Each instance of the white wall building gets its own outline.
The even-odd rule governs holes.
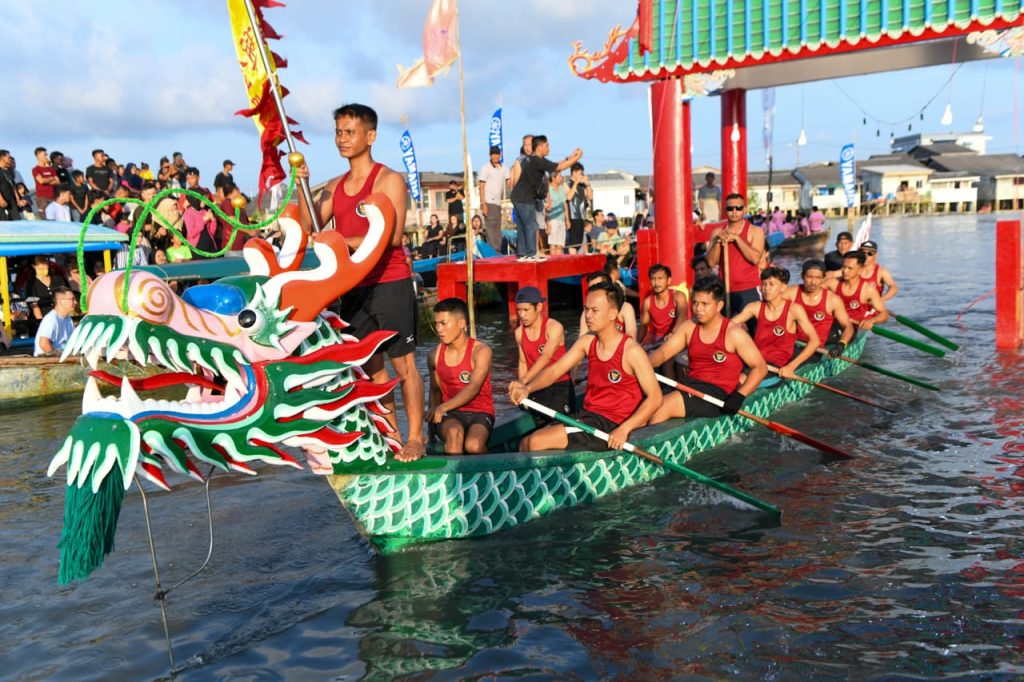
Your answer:
[[[908,153],[916,147],[945,143],[951,143],[963,146],[980,154],[985,154],[987,142],[991,137],[982,131],[966,132],[951,132],[925,133],[917,133],[895,138],[891,145],[891,153]]]
[[[602,210],[606,213],[613,213],[621,220],[632,222],[637,204],[637,191],[642,188],[633,175],[617,170],[611,170],[596,174],[588,174],[591,182],[593,193],[593,209]]]
[[[979,175],[956,171],[937,171],[930,179],[931,197],[935,212],[975,212],[977,205]]]
[[[865,191],[872,197],[900,201],[913,201],[928,196],[931,190],[930,177],[936,172],[929,168],[908,164],[894,164],[892,165],[864,165],[858,169]],[[871,164],[869,159],[865,164]]]

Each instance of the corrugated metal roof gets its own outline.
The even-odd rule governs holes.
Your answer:
[[[618,46],[610,39],[604,54],[592,55],[586,67],[576,72],[583,77],[624,81],[647,80],[809,57],[941,37],[949,29],[980,30],[997,23],[1002,26],[1021,17],[1023,0],[650,0],[650,27],[646,25],[646,13],[640,12],[636,21]]]

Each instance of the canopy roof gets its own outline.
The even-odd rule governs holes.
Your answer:
[[[707,77],[726,79],[724,88],[754,88],[977,59],[1019,53],[1021,49],[1024,0],[639,0],[638,15],[629,30],[613,29],[602,52],[588,53],[579,41],[569,63],[578,76],[606,82],[650,81],[686,76],[689,88],[699,94]],[[809,60],[796,69],[791,62]],[[864,52],[875,50],[871,58]]]
[[[17,220],[0,222],[0,256],[12,256],[63,253],[77,252],[78,243],[83,227],[82,223],[36,220]],[[128,240],[127,235],[106,227],[91,225],[86,231],[83,239],[85,251],[111,250],[119,249],[122,243]]]

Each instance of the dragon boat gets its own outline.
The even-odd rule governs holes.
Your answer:
[[[359,248],[352,254],[339,234],[330,231],[307,236],[295,221],[283,216],[278,220],[286,237],[279,252],[261,239],[251,239],[243,249],[249,273],[191,287],[179,297],[163,279],[142,270],[113,271],[90,285],[84,307],[88,311],[66,346],[66,354],[81,354],[91,367],[79,416],[49,467],[49,475],[66,466],[65,524],[61,542],[60,582],[84,579],[113,548],[117,517],[126,491],[140,478],[168,491],[167,472],[204,480],[215,468],[254,475],[254,462],[302,468],[301,452],[315,473],[323,474],[366,538],[383,554],[418,543],[488,535],[563,509],[583,504],[663,475],[663,468],[622,452],[515,452],[519,439],[536,425],[525,412],[496,428],[490,443],[492,454],[471,456],[428,456],[410,464],[396,461],[391,455],[398,450],[381,403],[395,384],[373,384],[361,367],[393,334],[382,330],[360,340],[345,333],[345,322],[324,308],[363,279],[391,242],[396,213],[385,195],[375,194],[361,208],[371,227]],[[722,417],[714,420],[672,421],[635,432],[640,445],[678,464],[749,427],[743,417]],[[787,383],[757,391],[748,401],[748,410],[762,417],[809,392],[806,384]],[[825,359],[801,370],[814,381],[843,370],[847,363]],[[147,370],[145,378],[118,376],[97,364],[105,359]],[[310,245],[315,256],[313,269],[302,270]],[[862,352],[863,338],[847,350],[852,357]]]

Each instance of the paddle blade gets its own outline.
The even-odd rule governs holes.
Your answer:
[[[882,327],[876,325],[871,327],[871,331],[885,338],[896,341],[903,344],[941,358],[945,356],[945,351],[935,347]]]
[[[826,453],[832,454],[841,459],[853,459],[856,457],[850,453],[814,438],[792,428],[773,421],[765,420],[765,425],[778,433],[785,435],[808,445]]]
[[[858,360],[854,363],[863,368],[895,379],[900,380],[925,389],[938,392],[940,388],[925,381],[897,373],[885,368],[870,363],[862,360]]]
[[[667,460],[661,460],[662,466],[669,470],[680,474],[717,490],[755,510],[769,513],[779,519],[782,513],[777,507],[736,489],[724,483],[688,468]]]
[[[960,346],[947,338],[910,319],[894,313],[893,317],[900,323],[947,348],[954,351],[959,350]]]

